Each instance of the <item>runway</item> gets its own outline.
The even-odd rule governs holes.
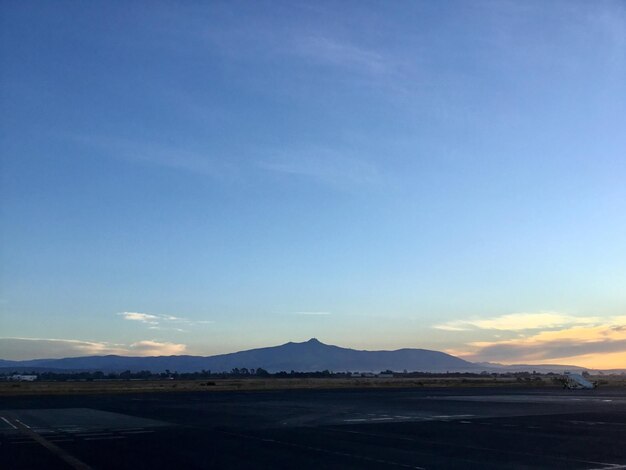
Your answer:
[[[13,469],[56,468],[129,469],[148,468],[355,468],[402,468],[425,469],[452,468],[521,468],[626,469],[626,390],[617,389],[582,391],[566,391],[547,389],[420,389],[394,390],[299,390],[260,392],[220,392],[3,398],[0,407],[0,467]]]

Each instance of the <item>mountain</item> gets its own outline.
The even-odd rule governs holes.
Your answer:
[[[191,372],[203,370],[210,370],[214,372],[229,371],[235,368],[262,368],[272,372],[296,370],[302,372],[328,370],[337,372],[346,371],[364,371],[401,370],[430,372],[463,371],[479,371],[485,369],[472,363],[442,352],[420,349],[401,349],[393,351],[373,351],[357,350],[324,344],[314,338],[301,343],[291,342],[281,345],[207,357],[191,356],[132,357],[111,355],[78,357],[58,359],[42,359],[23,361],[0,361],[0,367],[5,370],[9,369],[22,370],[30,368],[42,370],[42,368],[60,370],[100,370],[106,372],[129,370],[133,371],[148,370],[161,373],[167,369],[179,372]]]
[[[403,349],[392,351],[370,351],[356,350],[324,344],[314,338],[306,342],[300,343],[291,342],[280,346],[257,349],[210,357],[213,366],[210,370],[229,370],[235,367],[249,367],[244,364],[250,364],[253,368],[255,363],[269,371],[293,370],[300,371],[317,371],[321,370],[344,371],[371,371],[392,370],[433,371],[466,370],[473,368],[473,364],[442,352],[419,349]]]

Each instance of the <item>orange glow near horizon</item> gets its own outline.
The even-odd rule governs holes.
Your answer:
[[[526,337],[495,341],[477,341],[466,344],[463,348],[450,349],[445,351],[470,361],[493,362],[504,364],[534,364],[538,365],[551,364],[559,364],[585,367],[595,369],[626,369],[626,351],[619,350],[626,337],[625,317],[613,317],[608,323],[571,326],[556,330],[547,330],[538,332]],[[566,353],[571,349],[571,354]]]
[[[551,359],[548,361],[537,361],[536,364],[563,363],[563,364],[574,365],[587,368],[604,370],[611,369],[622,369],[626,368],[626,352],[618,352],[612,353],[592,354],[570,357]]]

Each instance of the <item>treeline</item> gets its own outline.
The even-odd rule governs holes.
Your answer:
[[[28,374],[36,375],[38,381],[92,381],[115,380],[193,380],[216,379],[251,378],[349,378],[355,376],[350,372],[333,372],[326,370],[313,372],[283,371],[271,373],[262,368],[235,368],[228,372],[213,372],[209,370],[204,370],[196,372],[180,372],[167,370],[160,373],[154,373],[148,370],[133,372],[129,370],[121,372],[83,371],[52,372],[48,371],[42,372],[33,371]],[[541,375],[551,376],[555,374],[539,374],[535,372],[495,373],[448,372],[444,373],[424,372],[394,372],[389,370],[379,372],[385,377],[412,378],[483,378],[487,377],[500,378],[520,378]],[[17,372],[5,373],[1,375],[6,379],[13,375],[28,373],[23,371]]]
[[[546,373],[534,371],[504,372],[482,372],[478,373],[466,372],[448,372],[444,373],[430,372],[405,372],[402,373],[394,372],[394,376],[412,378],[432,378],[445,377],[452,378],[456,377],[467,378],[478,378],[482,377],[507,378],[529,377],[538,376],[550,376],[559,375],[552,372],[548,372]]]
[[[216,379],[251,378],[315,378],[348,377],[350,373],[333,373],[327,370],[323,371],[309,372],[283,371],[275,373],[271,373],[261,368],[235,368],[228,372],[213,372],[209,370],[204,370],[196,372],[180,372],[167,370],[160,373],[155,373],[148,370],[139,371],[107,372],[98,371],[38,372],[13,372],[0,375],[0,379],[7,379],[14,375],[36,375],[38,381],[93,381],[116,380],[193,380]]]

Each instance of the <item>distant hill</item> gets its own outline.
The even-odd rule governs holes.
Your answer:
[[[42,359],[22,361],[0,361],[0,368],[22,370],[31,368],[40,371],[44,369],[65,370],[98,370],[109,372],[149,370],[153,372],[162,372],[166,370],[181,372],[189,372],[208,370],[215,372],[230,371],[234,368],[263,368],[270,372],[289,371],[293,370],[303,372],[327,370],[338,372],[345,371],[380,371],[384,370],[437,372],[478,371],[485,369],[472,363],[442,352],[420,349],[401,349],[393,351],[369,351],[357,350],[324,344],[314,338],[308,341],[300,343],[290,342],[282,345],[207,357],[191,356],[132,357],[111,355],[78,357],[58,359]]]
[[[270,372],[291,371],[305,372],[329,370],[335,372],[379,372],[384,370],[401,371],[442,372],[522,372],[529,371],[562,373],[567,370],[580,372],[587,369],[576,366],[551,364],[545,365],[482,363],[473,363],[442,352],[422,349],[402,349],[391,351],[373,351],[357,350],[325,344],[312,337],[309,341],[298,343],[290,342],[282,345],[213,356],[171,356],[143,357],[110,355],[104,356],[89,356],[58,359],[40,359],[20,361],[0,360],[0,372],[86,371],[121,372],[127,370],[134,371],[148,370],[155,373],[167,371],[188,372],[207,370],[214,372],[229,372],[235,368],[262,368]],[[604,372],[623,373],[624,369]]]

